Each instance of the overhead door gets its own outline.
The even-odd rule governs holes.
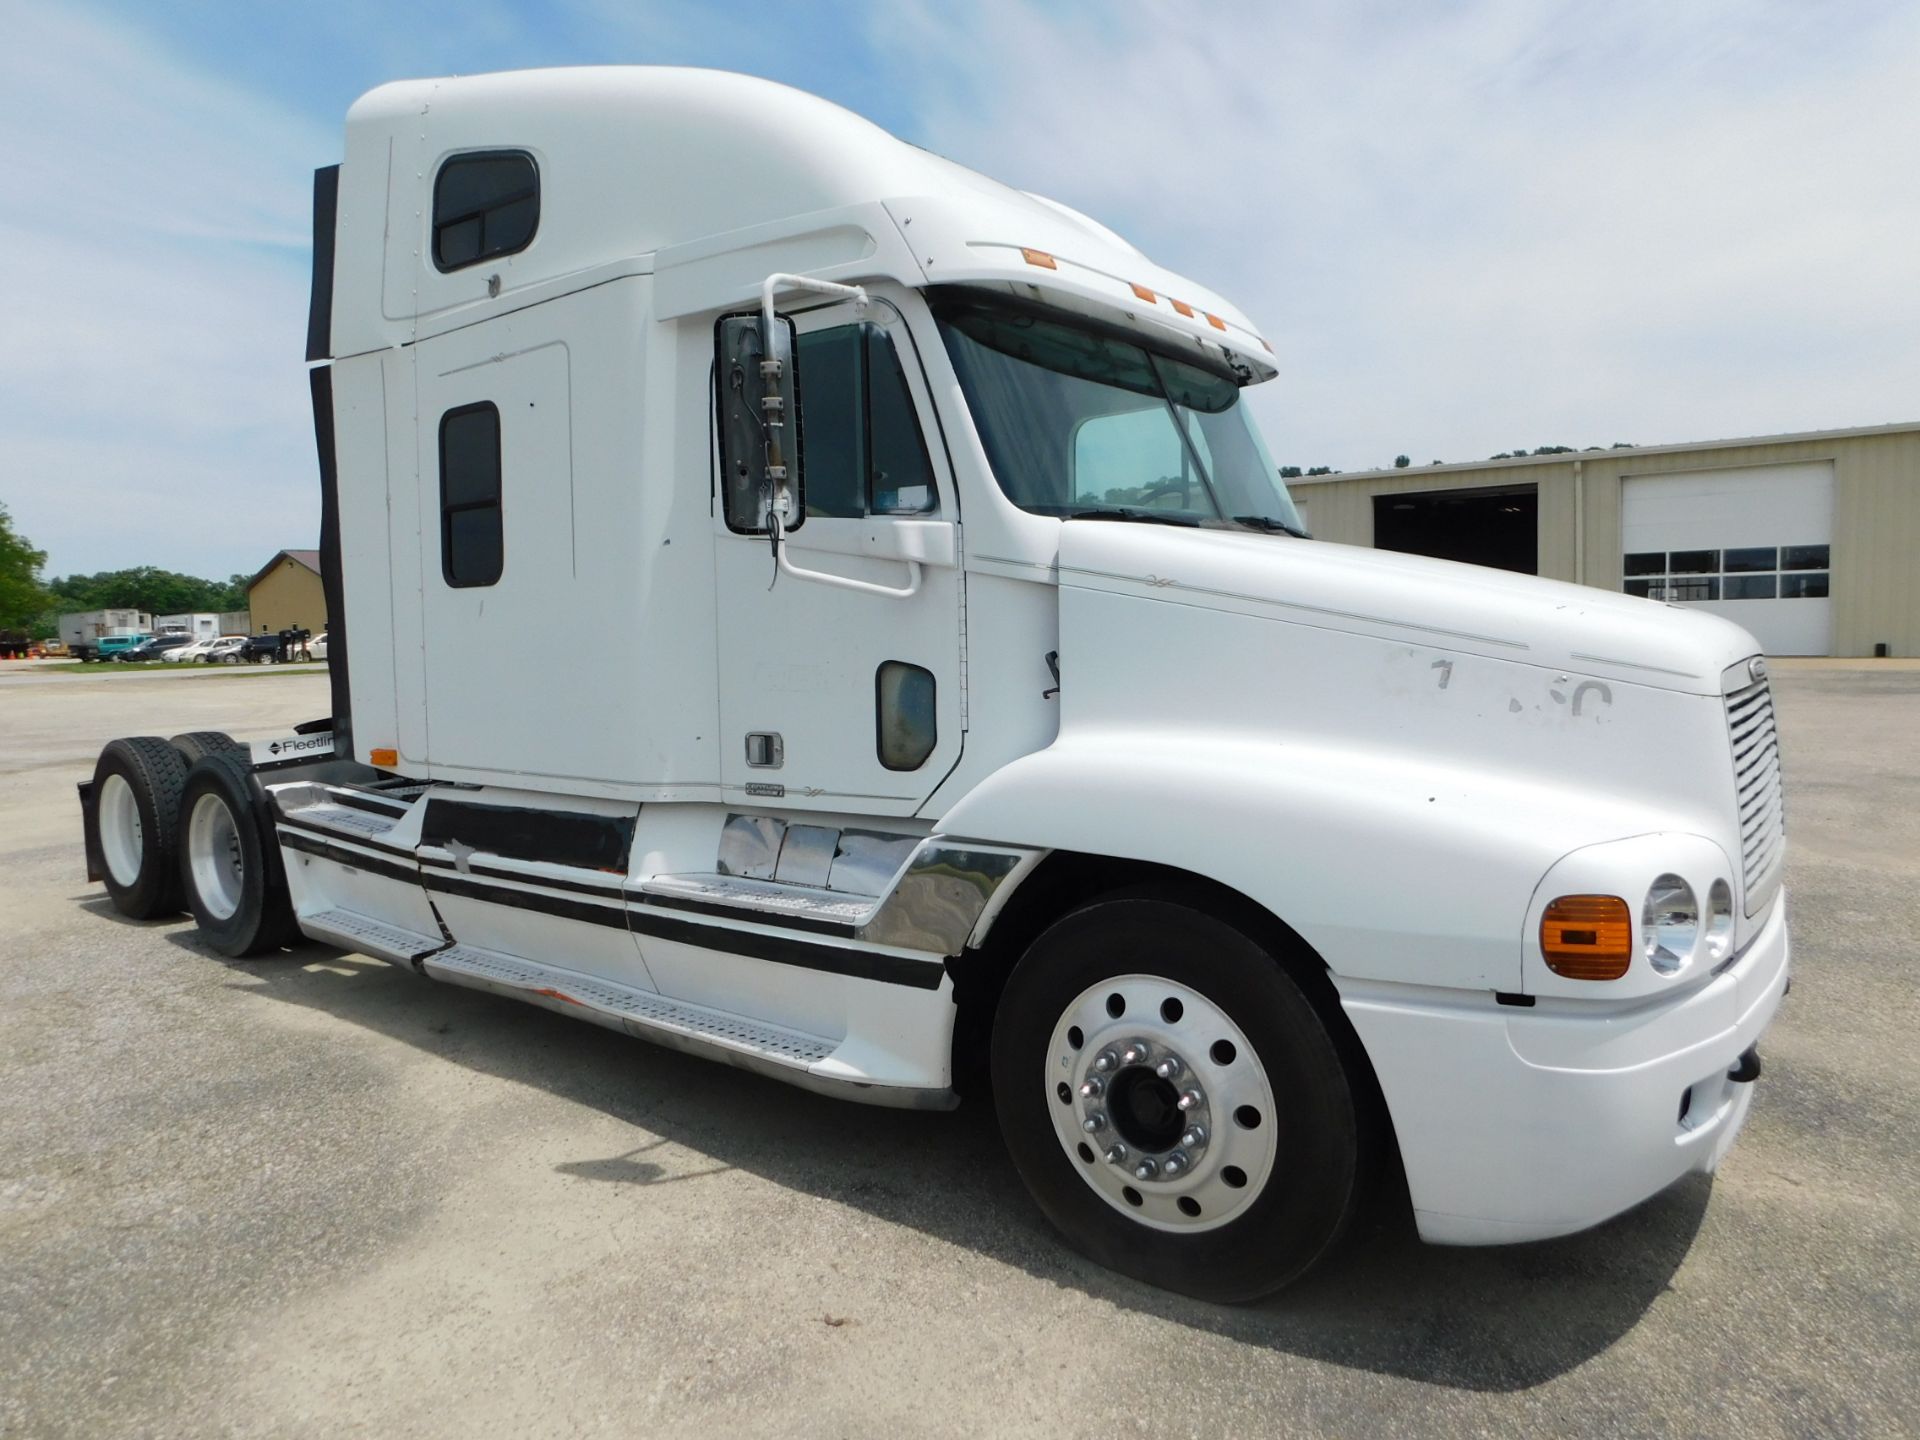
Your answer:
[[[1830,549],[1832,523],[1832,466],[1830,461],[1626,477],[1622,497],[1623,588],[1629,593],[1699,607],[1737,622],[1753,634],[1767,653],[1778,655],[1824,655],[1831,652]]]

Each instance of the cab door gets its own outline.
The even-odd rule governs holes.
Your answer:
[[[724,495],[717,500],[715,518],[722,783],[730,804],[910,815],[931,795],[959,757],[965,725],[959,516],[924,377],[907,327],[894,306],[876,298],[860,309],[840,303],[796,314],[803,519],[785,532],[787,568],[778,566],[769,538],[748,516],[729,516]],[[874,589],[849,589],[835,580],[863,582]]]

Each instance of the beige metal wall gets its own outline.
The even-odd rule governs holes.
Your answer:
[[[1364,473],[1316,483],[1291,482],[1307,507],[1315,538],[1369,547],[1373,542],[1373,498],[1378,495],[1532,484],[1538,485],[1538,573],[1615,590],[1621,588],[1621,481],[1627,477],[1825,460],[1834,467],[1834,508],[1831,553],[1833,654],[1869,657],[1880,642],[1895,656],[1920,656],[1920,424],[1865,433],[1847,432],[1680,447],[1624,449],[1470,465]],[[1583,496],[1576,522],[1576,490]]]
[[[326,627],[327,616],[321,577],[297,561],[283,556],[248,592],[252,633],[278,633],[281,629],[306,628],[318,636]]]

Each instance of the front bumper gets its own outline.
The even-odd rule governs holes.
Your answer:
[[[1549,1238],[1591,1227],[1633,1206],[1691,1172],[1711,1172],[1730,1147],[1747,1114],[1754,1087],[1727,1075],[1770,1024],[1788,984],[1790,956],[1784,891],[1751,944],[1724,971],[1683,996],[1601,1011],[1588,1002],[1543,1000],[1533,1008],[1508,1007],[1453,992],[1340,982],[1343,1006],[1372,1060],[1395,1126],[1421,1237],[1437,1244],[1496,1244]]]

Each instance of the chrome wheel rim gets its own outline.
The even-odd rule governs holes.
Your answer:
[[[113,880],[124,889],[137,883],[144,853],[144,835],[137,802],[130,784],[122,775],[115,773],[107,776],[100,788],[96,816],[102,857]]]
[[[1161,977],[1136,974],[1106,980],[1085,990],[1064,1011],[1054,1029],[1047,1055],[1047,1102],[1056,1135],[1081,1178],[1106,1202],[1143,1226],[1175,1232],[1201,1232],[1230,1222],[1263,1192],[1276,1164],[1276,1120],[1271,1083],[1249,1039],[1223,1009],[1190,987]]]
[[[239,906],[244,876],[244,863],[237,824],[223,797],[211,792],[200,795],[191,813],[188,830],[189,866],[198,898],[208,914],[219,921],[232,918]]]

